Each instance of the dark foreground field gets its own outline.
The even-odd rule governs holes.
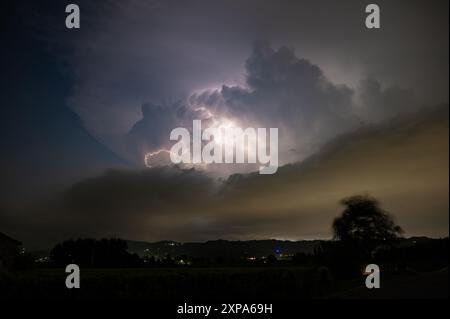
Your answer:
[[[314,269],[310,267],[213,267],[209,268],[171,268],[131,269],[81,269],[81,289],[69,289],[65,287],[65,269],[41,269],[0,274],[0,295],[2,299],[73,299],[145,299],[155,301],[213,301],[224,302],[229,300],[242,301],[269,302],[279,300],[290,301],[307,298],[448,298],[448,268],[436,272],[387,275],[382,277],[380,289],[370,290],[364,287],[364,277],[345,281],[337,281],[324,269]]]

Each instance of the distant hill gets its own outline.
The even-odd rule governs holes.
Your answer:
[[[261,257],[271,255],[291,255],[299,252],[308,253],[313,253],[314,249],[318,247],[321,241],[320,240],[302,241],[263,240],[236,241],[217,240],[202,242],[183,243],[172,241],[163,241],[150,243],[146,242],[132,241],[128,241],[128,250],[141,256],[153,256],[156,258],[162,258],[169,254],[173,256],[187,255],[193,257],[206,257],[210,258],[219,257],[232,257],[236,258],[257,257]]]
[[[215,240],[203,242],[190,242],[184,243],[173,241],[145,242],[139,241],[127,241],[129,251],[140,256],[153,256],[158,259],[169,255],[173,257],[185,255],[192,257],[214,258],[219,257],[237,258],[260,257],[271,255],[281,256],[292,255],[296,253],[301,253],[312,254],[323,240],[282,241],[284,240],[267,239],[269,240],[227,241],[229,240]],[[427,237],[411,237],[402,239],[397,243],[397,247],[404,248],[426,243],[435,240]]]

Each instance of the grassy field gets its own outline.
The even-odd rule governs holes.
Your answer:
[[[47,298],[54,299],[77,298],[87,299],[118,298],[141,298],[159,300],[229,300],[237,298],[245,298],[245,300],[280,300],[317,297],[329,293],[332,283],[328,277],[310,268],[300,267],[228,267],[226,268],[174,268],[120,269],[81,269],[81,289],[66,289],[65,284],[66,274],[63,269],[44,269],[25,271],[21,271],[0,275],[1,294],[3,298]]]
[[[423,297],[436,298],[448,298],[448,268],[438,272],[424,273],[414,273],[382,277],[382,289],[372,290],[365,288],[363,278],[346,281],[334,281],[326,270],[307,267],[249,267],[169,268],[105,269],[81,269],[81,289],[66,289],[65,284],[66,274],[63,269],[40,269],[0,274],[0,299],[6,299],[95,299],[141,299],[165,302],[170,301],[182,301],[223,302],[236,300],[250,302],[292,301],[307,298],[419,298]]]

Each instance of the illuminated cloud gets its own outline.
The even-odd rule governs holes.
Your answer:
[[[344,85],[336,86],[327,79],[319,67],[306,60],[297,58],[293,50],[283,46],[277,50],[272,49],[268,43],[259,42],[254,45],[252,55],[246,61],[247,87],[223,85],[221,89],[196,92],[183,101],[167,106],[143,105],[143,118],[134,125],[127,136],[128,145],[132,145],[138,160],[153,152],[163,149],[169,149],[171,144],[169,140],[170,132],[173,128],[180,127],[191,128],[193,119],[203,119],[202,127],[221,127],[230,123],[241,128],[275,127],[280,129],[280,156],[283,164],[300,160],[311,153],[331,137],[351,129],[358,123],[352,114],[353,104],[352,99],[353,91]]]

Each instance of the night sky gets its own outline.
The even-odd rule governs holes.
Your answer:
[[[331,222],[342,210],[338,203],[342,197],[358,194],[369,194],[377,198],[403,228],[406,236],[448,237],[449,182],[448,161],[448,88],[449,84],[448,1],[376,1],[381,9],[381,29],[370,30],[365,27],[365,1],[220,1],[195,0],[185,1],[104,0],[98,1],[2,1],[1,102],[0,231],[19,239],[29,246],[41,247],[69,237],[90,236],[94,237],[113,236],[137,240],[160,240],[201,241],[213,239],[304,239],[331,238]],[[258,175],[254,166],[241,164],[218,164],[189,168],[175,167],[163,158],[155,158],[153,168],[145,167],[144,154],[170,148],[169,132],[176,127],[190,127],[194,118],[211,123],[232,123],[241,127],[279,127],[279,149],[280,167],[275,175]],[[65,6],[72,2],[79,5],[81,12],[81,29],[65,28]]]

